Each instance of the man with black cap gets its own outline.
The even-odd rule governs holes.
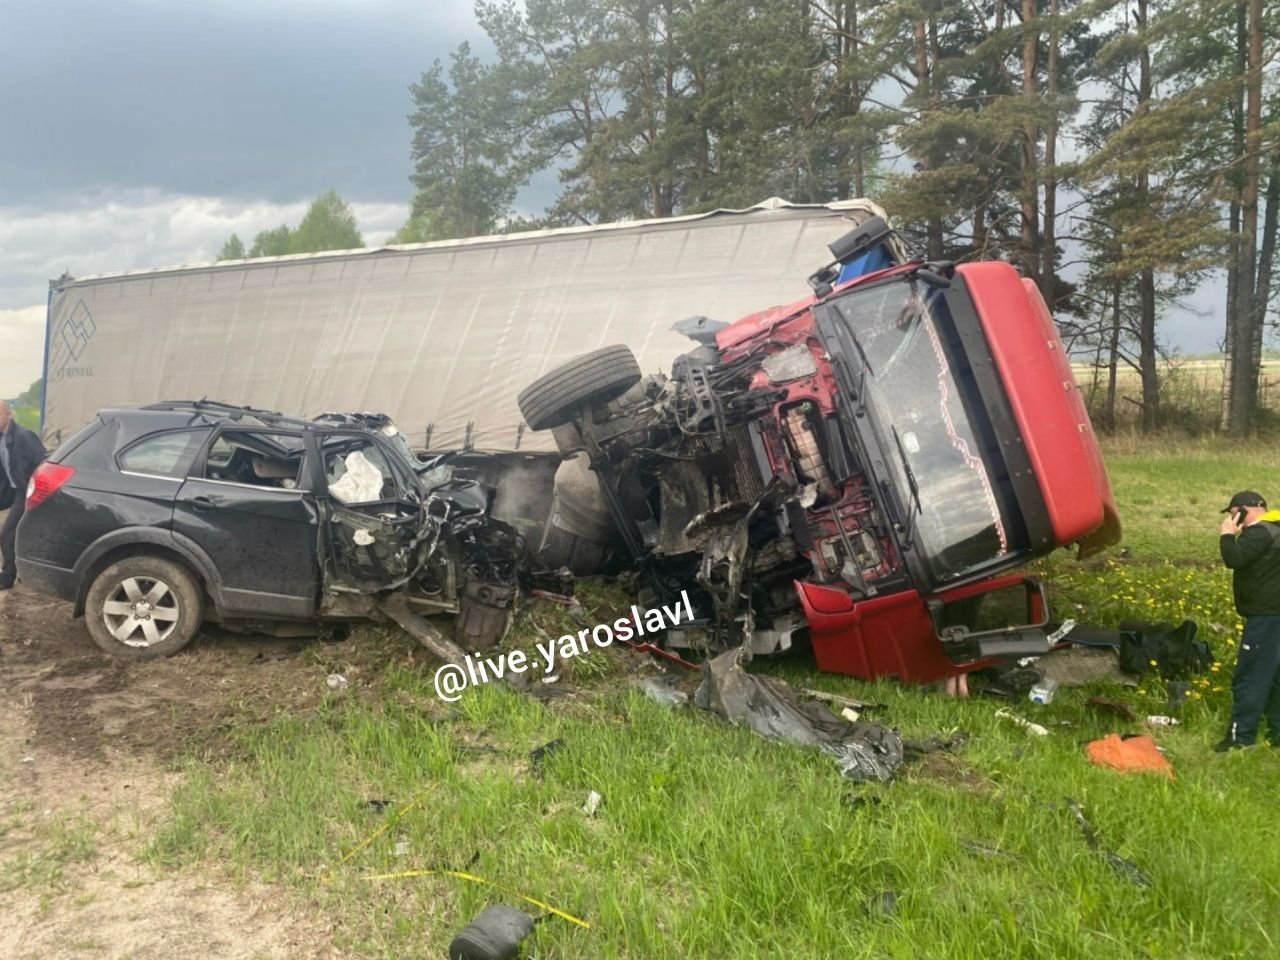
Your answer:
[[[1280,747],[1280,510],[1268,513],[1265,499],[1255,491],[1236,492],[1222,512],[1228,514],[1220,526],[1220,551],[1224,564],[1233,571],[1233,590],[1236,609],[1245,621],[1232,683],[1233,703],[1227,736],[1213,748],[1220,752],[1255,744],[1260,720],[1265,714],[1267,721],[1266,737],[1269,744]]]

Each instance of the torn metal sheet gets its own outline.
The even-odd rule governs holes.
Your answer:
[[[815,704],[802,702],[790,686],[778,678],[748,673],[741,665],[747,649],[743,646],[722,654],[703,664],[703,681],[695,695],[695,704],[735,723],[745,724],[761,736],[818,748],[835,759],[843,775],[852,780],[889,780],[903,759],[903,745],[896,732],[877,723],[848,721]]]

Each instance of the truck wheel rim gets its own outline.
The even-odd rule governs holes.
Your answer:
[[[129,647],[145,648],[168,639],[176,630],[181,612],[177,596],[168,584],[154,577],[137,576],[123,579],[109,594],[103,605],[102,616],[106,628],[117,641]]]

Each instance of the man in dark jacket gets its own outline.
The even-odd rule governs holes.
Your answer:
[[[15,538],[17,526],[24,512],[28,481],[38,465],[45,459],[46,452],[38,435],[16,423],[8,402],[0,400],[0,509],[8,508],[8,512],[0,529],[0,555],[2,562],[0,569],[0,590],[8,590],[16,581]]]
[[[1280,747],[1280,512],[1268,513],[1265,498],[1253,491],[1242,491],[1234,495],[1223,512],[1229,514],[1220,527],[1220,551],[1224,564],[1233,571],[1233,590],[1236,609],[1245,621],[1232,683],[1233,705],[1227,735],[1214,749],[1223,751],[1255,744],[1260,720],[1266,714],[1268,743]]]

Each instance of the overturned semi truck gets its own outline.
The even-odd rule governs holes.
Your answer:
[[[51,446],[103,407],[203,396],[312,416],[333,408],[390,413],[418,449],[450,453],[450,469],[492,488],[491,515],[520,529],[532,564],[587,573],[635,567],[646,599],[657,602],[688,588],[697,599],[698,628],[668,638],[676,644],[720,646],[746,638],[762,653],[808,638],[823,670],[928,682],[999,657],[1047,650],[1048,606],[1040,585],[1011,571],[1031,558],[1074,543],[1086,554],[1118,539],[1119,525],[1101,457],[1051,317],[1036,289],[1006,264],[928,264],[912,259],[874,204],[862,201],[803,207],[774,200],[745,211],[364,251],[267,259],[56,281],[51,285],[42,430]]]

